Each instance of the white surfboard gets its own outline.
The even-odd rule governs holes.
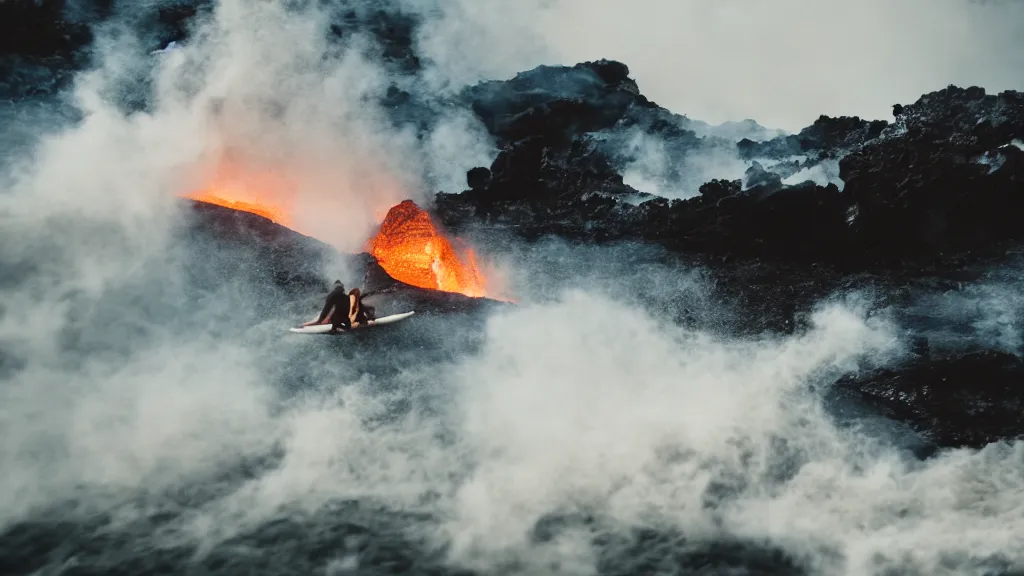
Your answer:
[[[403,320],[415,314],[413,310],[408,312],[386,316],[371,320],[366,325],[354,329],[354,330],[393,323]],[[290,332],[304,334],[327,334],[333,327],[329,324],[322,324],[303,327],[297,327],[289,328]]]

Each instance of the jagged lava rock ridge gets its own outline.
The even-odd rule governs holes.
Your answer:
[[[692,150],[721,144],[714,137],[698,136],[676,117],[642,96],[623,63],[604,60],[567,67],[539,67],[505,82],[489,82],[467,89],[465,97],[502,148],[491,167],[471,170],[470,189],[457,194],[438,194],[435,210],[446,226],[457,229],[475,221],[512,227],[527,238],[550,234],[590,241],[644,239],[683,252],[800,264],[819,263],[854,271],[898,264],[911,257],[924,265],[1021,237],[1012,222],[1021,205],[1022,150],[1011,142],[1024,136],[1024,99],[1017,91],[988,96],[981,88],[950,88],[923,96],[915,105],[899,106],[896,123],[823,117],[798,134],[759,143],[743,140],[735,144],[737,155],[748,158],[780,159],[797,154],[838,160],[845,188],[808,182],[783,186],[782,176],[756,162],[748,171],[746,188],[741,181],[711,181],[702,186],[698,197],[678,201],[654,197],[625,185],[601,136],[609,131],[638,125]]]
[[[722,292],[743,300],[766,329],[793,329],[793,315],[833,291],[876,285],[883,302],[901,308],[922,292],[955,288],[959,281],[978,277],[990,260],[1002,257],[1010,244],[1021,239],[1021,228],[1012,224],[1020,212],[1024,172],[1020,140],[1024,134],[1024,103],[1018,91],[987,96],[982,88],[949,88],[924,95],[915,104],[894,107],[895,122],[824,117],[799,133],[757,143],[745,139],[732,143],[738,156],[753,161],[744,181],[711,180],[700,187],[700,196],[678,201],[647,195],[624,184],[607,134],[638,125],[690,152],[721,145],[720,140],[687,129],[685,120],[644,99],[621,62],[599,61],[568,67],[539,67],[505,83],[491,82],[465,91],[473,108],[502,148],[490,168],[476,167],[466,176],[471,189],[457,194],[438,194],[435,209],[447,227],[504,227],[530,239],[549,234],[585,241],[645,240],[711,263]],[[934,447],[981,445],[1024,434],[1024,423],[1015,410],[1024,400],[1024,383],[1019,358],[983,349],[929,354],[926,340],[905,363],[882,371],[847,377],[836,387],[890,417],[906,422]],[[845,187],[807,182],[785,186],[781,180],[825,160],[835,162]],[[989,385],[973,386],[971,374],[987,378]]]
[[[1024,137],[1024,93],[1006,92],[989,96],[979,87],[964,88],[951,87],[925,95],[912,105],[894,107],[896,122],[879,136],[840,160],[840,168],[853,211],[851,231],[866,251],[879,259],[929,258],[943,254],[980,250],[1023,238],[1019,218],[1024,202],[1024,150],[1012,143]]]

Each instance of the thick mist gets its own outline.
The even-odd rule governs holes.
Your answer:
[[[230,176],[291,206],[296,228],[344,251],[356,251],[389,206],[406,197],[425,202],[436,189],[461,189],[466,169],[492,159],[491,144],[471,116],[447,111],[422,139],[390,122],[373,98],[393,82],[410,82],[370,55],[367,37],[331,44],[326,13],[287,10],[276,4],[225,0],[199,22],[193,40],[156,56],[116,23],[102,33],[99,65],[79,76],[73,94],[82,120],[58,132],[48,115],[25,117],[20,139],[42,134],[0,181],[0,470],[0,530],[25,520],[52,518],[94,527],[87,539],[127,533],[143,554],[177,552],[191,563],[215,555],[276,555],[283,542],[315,537],[342,548],[331,522],[398,523],[399,547],[438,555],[445,566],[515,574],[584,574],[670,556],[675,548],[696,554],[718,541],[738,542],[739,550],[769,548],[810,572],[823,574],[960,573],[1024,569],[1024,443],[994,444],[982,450],[952,450],[922,462],[856,423],[839,423],[821,406],[820,391],[840,376],[892,363],[904,354],[901,325],[857,294],[840,294],[817,308],[807,328],[788,336],[730,337],[739,310],[715,299],[706,271],[635,247],[578,247],[554,240],[525,245],[495,239],[477,244],[515,305],[485,317],[418,317],[358,340],[290,337],[284,328],[317,313],[319,294],[288,292],[261,276],[260,261],[244,250],[192,232],[178,196]],[[703,118],[754,116],[767,125],[803,124],[803,113],[829,112],[833,71],[796,65],[787,95],[764,96],[770,51],[741,55],[756,34],[731,47],[736,68],[756,75],[737,84],[707,60],[666,80],[669,62],[613,53],[617,46],[651,47],[673,20],[649,7],[650,34],[597,35],[602,56],[623,58],[658,102]],[[624,8],[587,14],[578,2],[551,2],[558,35],[519,15],[489,45],[481,35],[509,9],[470,2],[438,3],[418,41],[434,56],[421,81],[447,91],[479,76],[513,74],[542,53],[523,38],[545,38],[568,63],[592,48],[564,20],[597,26]],[[152,91],[146,107],[129,107],[117,88],[143,77]],[[705,41],[726,13],[717,8],[665,8],[688,18],[707,18]],[[842,96],[867,110],[892,98],[873,94],[874,80]],[[797,26],[777,13],[755,9],[761,22],[824,35],[811,19]],[[315,569],[340,574],[365,562],[356,552],[326,561]],[[302,529],[262,542],[244,539],[268,526],[291,522]],[[444,52],[448,34],[467,37],[463,50]],[[981,9],[941,3],[944,17]],[[641,530],[663,538],[637,552]],[[796,52],[820,57],[805,36]],[[678,103],[657,95],[683,85]],[[1005,296],[1001,285],[977,288],[985,295]],[[357,283],[336,265],[323,273]],[[675,33],[691,52],[705,45]],[[985,317],[999,324],[1003,314],[994,306]],[[921,91],[909,79],[893,90]],[[937,67],[921,81],[949,76]]]
[[[202,188],[249,187],[267,195],[263,200],[284,205],[293,215],[292,226],[348,252],[358,251],[388,207],[407,197],[422,201],[427,191],[464,174],[488,144],[464,115],[444,116],[423,143],[387,122],[372,96],[387,89],[388,69],[367,56],[366,38],[351,38],[348,45],[327,45],[327,15],[311,10],[292,11],[274,3],[225,2],[200,18],[189,43],[154,55],[129,27],[135,15],[129,12],[98,29],[96,67],[79,74],[68,99],[79,111],[74,124],[43,114],[11,114],[8,125],[19,138],[5,141],[13,150],[0,197],[2,290],[2,345],[4,460],[3,516],[4,524],[35,505],[72,496],[82,486],[137,489],[152,482],[162,485],[270,445],[267,371],[280,357],[239,338],[239,331],[253,333],[262,322],[287,327],[295,312],[272,287],[223,276],[229,268],[206,270],[195,245],[181,244],[185,221],[179,196]],[[148,90],[144,105],[127,89]],[[335,267],[324,274],[344,277],[348,271]]]

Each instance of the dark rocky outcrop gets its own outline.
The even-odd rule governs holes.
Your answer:
[[[931,94],[904,108],[894,125],[855,118],[822,119],[789,140],[796,147],[783,153],[814,151],[820,157],[839,158],[845,188],[807,183],[784,186],[779,175],[754,161],[746,175],[746,189],[713,187],[714,193],[680,201],[649,197],[626,185],[597,133],[626,123],[630,114],[654,106],[639,95],[624,68],[605,61],[558,69],[545,66],[520,75],[501,87],[493,81],[471,91],[473,108],[504,147],[490,168],[490,181],[475,180],[469,192],[439,195],[436,209],[447,227],[457,228],[476,216],[493,225],[513,226],[529,238],[548,233],[594,241],[642,238],[685,252],[785,262],[805,262],[863,271],[901,264],[908,259],[927,265],[1019,238],[1014,216],[1020,209],[1024,151],[1010,142],[1024,137],[1024,96],[1014,91],[987,97],[982,89],[949,89]],[[779,156],[784,152],[751,148],[741,140],[739,152],[753,156]],[[671,138],[690,138],[695,147],[702,144],[695,134],[676,127]]]
[[[833,394],[851,394],[868,403],[889,417],[910,423],[925,439],[941,447],[981,447],[992,442],[1004,439],[1024,438],[1024,360],[1017,356],[998,352],[985,351],[960,354],[945,358],[931,359],[926,356],[916,358],[900,368],[882,370],[866,376],[844,378],[837,383]]]
[[[467,171],[467,184],[471,190],[477,190],[485,188],[490,182],[491,178],[491,174],[489,169],[481,167],[477,167]]]
[[[793,156],[810,154],[818,158],[829,158],[846,151],[852,150],[879,136],[889,123],[881,120],[870,121],[855,117],[830,117],[822,115],[812,124],[794,135],[779,136],[767,141],[756,141],[746,138],[739,141],[737,147],[741,156],[747,159],[763,158],[782,159]]]
[[[642,100],[637,85],[628,75],[628,69],[624,64],[614,61],[602,60],[569,67],[542,66],[519,74],[510,80],[485,82],[468,88],[462,96],[502,147],[525,139],[540,138],[564,145],[580,134],[599,131],[613,126],[623,118],[629,108]]]
[[[65,0],[10,0],[0,4],[0,56],[16,56],[22,58],[64,58],[93,39],[88,26],[82,22],[76,22],[68,18],[65,12],[66,4]]]
[[[85,58],[81,51],[93,38],[90,28],[86,23],[67,18],[65,0],[10,0],[0,3],[0,100],[53,94],[68,84],[71,71],[85,62]]]
[[[840,168],[854,215],[850,230],[860,246],[875,258],[891,262],[909,258],[929,260],[945,255],[987,250],[1022,238],[1018,215],[1024,206],[1024,150],[1012,143],[1024,137],[1024,94],[1015,91],[988,96],[982,88],[950,88],[925,95],[914,104],[903,107],[895,124],[878,137],[841,160]]]
[[[457,194],[438,194],[434,210],[448,228],[503,228],[527,238],[555,235],[585,242],[648,241],[693,258],[712,270],[718,293],[749,311],[751,328],[792,331],[803,311],[819,299],[837,291],[867,289],[898,311],[918,294],[949,290],[1000,260],[1023,236],[1017,221],[1024,205],[1024,94],[1012,91],[990,96],[979,88],[948,88],[922,96],[916,103],[894,107],[895,122],[823,117],[797,134],[760,142],[741,140],[736,145],[737,154],[751,162],[743,180],[713,180],[700,187],[700,195],[683,200],[652,197],[624,184],[614,151],[606,145],[618,129],[635,128],[689,151],[712,145],[714,136],[697,136],[682,119],[644,99],[623,68],[603,61],[568,68],[541,67],[503,84],[492,82],[469,92],[475,99],[473,108],[503,147],[489,169],[475,169],[470,190]],[[839,385],[890,417],[908,422],[937,446],[974,446],[1024,434],[1019,414],[1024,375],[1016,357],[981,351],[919,357],[889,370]],[[784,184],[782,179],[826,160],[835,163],[844,187],[814,183]],[[904,318],[910,331],[917,330],[914,318]]]
[[[393,66],[395,71],[401,73],[414,73],[420,70],[422,65],[419,57],[413,49],[419,18],[401,9],[401,7],[385,0],[384,2],[360,3],[338,3],[328,7],[334,11],[332,21],[329,27],[330,39],[345,42],[358,33],[375,41],[368,55],[372,58],[381,60]]]

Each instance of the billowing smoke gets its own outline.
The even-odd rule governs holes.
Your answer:
[[[825,160],[808,168],[804,168],[783,180],[783,184],[792,185],[798,184],[807,181],[811,181],[821,186],[826,186],[831,183],[836,184],[841,191],[845,184],[839,176],[840,171],[838,160]]]
[[[723,139],[719,143],[693,150],[679,149],[663,138],[647,134],[639,130],[632,130],[625,140],[622,153],[635,159],[625,165],[622,174],[624,183],[644,192],[672,199],[684,199],[697,196],[701,185],[713,179],[740,180],[750,164],[738,157],[734,143]]]
[[[440,185],[453,190],[468,168],[485,160],[490,143],[468,114],[440,112],[420,141],[413,129],[392,123],[379,102],[392,82],[404,81],[379,59],[368,34],[331,40],[331,15],[309,6],[226,1],[197,17],[189,40],[155,52],[145,32],[130,29],[152,5],[132,6],[97,30],[95,66],[79,74],[69,97],[78,117],[60,123],[27,107],[5,118],[19,138],[4,141],[22,155],[12,155],[0,197],[2,290],[0,337],[2,342],[4,469],[19,471],[4,478],[2,510],[4,521],[36,504],[65,496],[77,484],[142,486],[213,464],[220,445],[246,454],[246,445],[264,449],[275,434],[267,425],[267,381],[259,376],[265,350],[224,337],[268,323],[288,325],[294,318],[260,316],[280,294],[272,287],[233,282],[201,257],[201,246],[181,244],[181,195],[209,187],[243,186],[288,209],[291,225],[344,251],[357,252],[390,206],[407,197],[422,201]],[[343,277],[347,271],[335,267],[325,273]]]
[[[388,208],[406,197],[422,202],[438,186],[452,187],[464,181],[465,170],[488,155],[487,139],[464,113],[442,120],[421,144],[412,126],[392,126],[378,99],[403,79],[394,77],[373,55],[373,37],[359,36],[332,40],[329,15],[312,10],[289,10],[276,3],[253,5],[222,2],[191,43],[164,56],[157,83],[158,117],[177,123],[179,114],[198,124],[192,137],[207,144],[204,151],[213,170],[225,163],[249,185],[258,189],[263,178],[271,179],[266,194],[293,214],[292,226],[344,250],[356,250]]]
[[[419,52],[434,65],[424,73],[431,90],[450,91],[484,80],[512,77],[519,72],[544,64],[570,63],[560,60],[546,31],[538,28],[536,19],[550,7],[551,0],[525,0],[514,5],[498,0],[401,0],[402,6],[421,15],[426,19],[417,37]]]
[[[921,92],[917,82],[958,80],[943,63],[915,72],[915,61],[884,60],[910,75],[888,95],[856,81],[832,92],[829,74],[849,74],[869,60],[847,53],[852,66],[826,62],[817,43],[855,51],[862,42],[834,42],[835,30],[887,13],[876,29],[902,31],[911,9],[900,5],[861,14],[855,5],[801,10],[834,18],[788,25],[790,5],[743,4],[746,21],[790,31],[800,42],[775,59],[756,49],[762,28],[734,29],[739,5],[645,4],[586,13],[583,2],[531,3],[559,33],[551,35],[503,2],[436,3],[417,39],[429,60],[422,77],[410,79],[375,57],[369,35],[329,41],[330,14],[271,3],[223,0],[180,47],[157,55],[132,35],[111,26],[101,37],[99,66],[79,76],[74,95],[83,117],[71,127],[41,138],[28,161],[5,175],[0,217],[0,530],[27,518],[52,516],[90,523],[105,535],[129,534],[139,550],[181,555],[186,563],[218,553],[245,556],[284,541],[318,537],[337,549],[347,544],[332,528],[348,520],[369,530],[386,521],[400,523],[398,549],[438,551],[445,564],[512,573],[593,573],[605,562],[634,562],[637,531],[656,532],[668,540],[651,547],[692,550],[723,539],[776,550],[811,570],[827,574],[980,572],[1024,566],[1024,443],[950,451],[922,463],[859,428],[840,426],[821,406],[819,392],[838,376],[891,362],[904,352],[898,326],[850,296],[819,306],[808,328],[791,335],[736,338],[722,334],[731,317],[698,271],[641,260],[630,250],[541,243],[495,250],[519,305],[487,318],[483,328],[460,317],[424,319],[404,333],[343,342],[285,337],[284,327],[316,311],[255,276],[260,265],[185,233],[178,196],[210,183],[224,167],[251,186],[282,181],[297,227],[344,250],[355,250],[391,203],[461,186],[466,169],[494,157],[489,142],[472,116],[444,110],[421,139],[411,127],[396,127],[375,98],[393,84],[413,90],[418,82],[448,94],[478,77],[509,75],[555,53],[562,62],[602,56],[623,58],[632,66],[643,90],[661,103],[710,120],[754,116],[767,125],[793,127],[813,113],[870,111]],[[888,37],[862,48],[881,62],[884,48],[958,24],[947,17],[991,10],[937,2],[938,8],[913,15],[929,31]],[[152,89],[145,106],[126,102],[120,89],[137,82]],[[364,562],[354,551],[316,568],[341,573]],[[244,539],[277,521],[299,527],[262,542]],[[648,33],[612,35],[610,23],[634,22],[643,14]],[[791,82],[777,82],[776,63],[786,53],[794,58]],[[944,46],[980,53],[994,44],[947,42]],[[663,193],[688,196],[693,182],[668,183]],[[718,72],[722,55],[735,55],[732,76]],[[1005,313],[994,309],[984,317],[1001,326]],[[984,78],[998,80],[1002,65],[992,63]],[[458,51],[443,39],[462,38]]]

